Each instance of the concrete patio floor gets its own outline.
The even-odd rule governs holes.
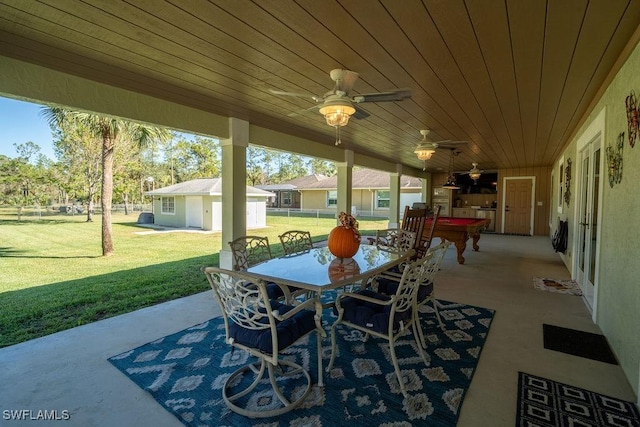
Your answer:
[[[465,251],[466,264],[456,264],[455,248],[450,248],[436,282],[437,298],[495,309],[496,313],[473,380],[464,400],[458,426],[513,426],[515,422],[518,370],[637,403],[637,398],[619,366],[543,349],[542,323],[599,333],[581,297],[534,290],[532,282],[534,276],[568,280],[569,273],[551,246],[549,238],[484,234],[480,240],[480,252]],[[147,393],[134,384],[106,360],[112,356],[201,322],[221,314],[210,291],[79,327],[9,347],[0,349],[0,406],[2,426],[33,426],[58,425],[83,426],[181,426],[180,421],[164,409]],[[64,421],[7,420],[10,411],[28,410],[34,418],[39,411],[68,411],[70,418]]]

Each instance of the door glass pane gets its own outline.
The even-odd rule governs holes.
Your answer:
[[[593,193],[592,204],[591,227],[591,242],[590,261],[589,280],[591,283],[595,283],[595,267],[596,255],[597,233],[598,204],[599,194],[598,195],[599,188],[600,172],[599,168],[600,162],[600,148],[594,152],[593,157],[594,160],[593,165],[594,170],[593,179]]]
[[[581,222],[581,227],[579,261],[580,270],[584,272],[585,270],[585,258],[587,226],[588,221],[587,220],[588,193],[589,175],[589,158],[588,156],[583,159],[582,172],[582,181],[581,185],[582,193],[579,217]]]

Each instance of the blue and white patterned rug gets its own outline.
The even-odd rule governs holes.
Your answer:
[[[360,332],[341,327],[338,342],[340,352],[331,373],[324,373],[325,388],[315,386],[301,407],[276,418],[250,419],[230,411],[221,398],[221,388],[227,376],[249,360],[245,352],[235,350],[232,354],[230,346],[224,343],[224,326],[221,318],[216,318],[110,358],[110,362],[139,386],[147,391],[166,409],[187,426],[313,426],[360,425],[394,427],[417,425],[455,426],[466,391],[470,384],[493,318],[494,310],[443,301],[438,301],[439,307],[446,331],[438,329],[432,309],[428,308],[421,315],[426,338],[429,343],[427,353],[430,365],[426,366],[418,355],[412,333],[395,345],[402,371],[409,371],[408,398],[404,398],[399,389],[386,341],[374,337],[363,343]],[[314,334],[288,349],[288,356],[307,368],[315,384],[317,373],[316,340]],[[327,366],[331,351],[330,340],[326,338],[323,342],[323,366]],[[327,331],[335,318],[328,308],[323,314]],[[259,404],[269,404],[269,399],[262,399]]]

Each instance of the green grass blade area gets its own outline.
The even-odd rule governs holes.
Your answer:
[[[136,224],[137,214],[113,214],[115,254],[109,257],[101,257],[101,217],[96,215],[93,222],[86,222],[86,217],[78,215],[23,216],[22,221],[0,209],[0,348],[56,332],[210,289],[201,268],[207,266],[218,266],[221,244],[221,233],[199,233],[179,231],[154,231]],[[335,218],[318,218],[309,216],[268,215],[266,229],[250,230],[248,234],[268,236],[274,257],[283,254],[278,235],[290,229],[309,230],[315,242],[324,240],[336,223]],[[376,229],[387,228],[387,218],[358,219],[364,235],[374,235]]]

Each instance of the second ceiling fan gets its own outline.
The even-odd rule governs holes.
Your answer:
[[[436,151],[438,149],[453,149],[458,146],[467,144],[467,141],[438,140],[434,140],[428,137],[432,133],[430,129],[420,130],[420,133],[423,137],[414,151],[417,157],[424,162],[423,170],[426,170],[426,161],[430,159]]]
[[[307,111],[317,108],[324,117],[328,125],[336,128],[337,135],[336,140],[336,145],[340,144],[340,127],[347,125],[350,117],[361,119],[368,117],[369,113],[362,109],[358,104],[369,102],[394,102],[403,100],[411,97],[411,90],[406,88],[383,92],[372,93],[350,96],[350,92],[358,78],[359,74],[353,71],[341,69],[335,69],[329,72],[331,78],[335,83],[333,89],[321,96],[310,94],[282,91],[270,89],[270,92],[276,95],[293,96],[309,98],[319,104],[302,111]],[[289,113],[289,116],[296,116],[299,112]]]

